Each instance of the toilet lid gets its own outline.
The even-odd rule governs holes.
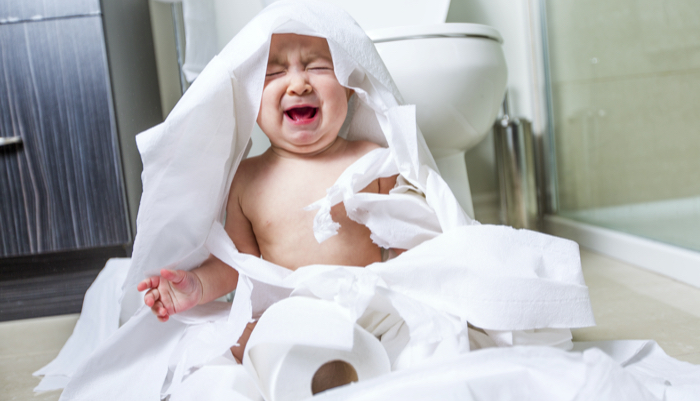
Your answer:
[[[424,38],[455,37],[471,37],[491,39],[503,44],[503,39],[497,30],[489,26],[479,24],[465,23],[442,23],[442,24],[406,26],[385,28],[367,31],[367,33],[374,43]]]
[[[393,27],[417,25],[440,24],[445,22],[450,8],[451,0],[322,0],[325,2],[333,4],[347,11],[365,31],[369,31]]]

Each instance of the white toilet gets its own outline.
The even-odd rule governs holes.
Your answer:
[[[461,23],[444,23],[451,0],[324,0],[347,10],[373,40],[406,103],[416,105],[418,124],[444,178],[467,213],[474,216],[464,154],[486,136],[494,121],[504,96],[507,80],[507,68],[501,44],[503,39],[495,29],[484,25]]]

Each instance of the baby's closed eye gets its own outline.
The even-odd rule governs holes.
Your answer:
[[[315,60],[309,63],[306,67],[307,70],[318,71],[325,71],[323,70],[332,71],[333,69],[333,65],[331,61],[321,59],[319,60]]]

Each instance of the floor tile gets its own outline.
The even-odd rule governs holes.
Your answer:
[[[691,363],[698,365],[700,365],[700,352],[696,353],[682,355],[678,355],[674,357],[677,358],[677,359]]]
[[[48,352],[54,352],[56,355],[72,332],[79,315],[76,314],[10,321],[0,323],[0,357],[22,354],[29,352],[38,354]]]
[[[0,357],[0,398],[4,401],[16,401],[33,400],[40,401],[58,400],[60,396],[61,391],[54,391],[37,394],[33,393],[33,388],[39,384],[40,378],[32,376],[31,374],[52,360],[57,355],[58,351],[54,352],[34,353],[28,355],[16,355]]]
[[[573,331],[574,340],[586,341],[622,339],[654,339],[670,356],[679,356],[700,353],[700,289],[673,280],[584,250],[582,254],[583,273],[589,288],[592,306],[597,323],[596,327],[577,329]]]

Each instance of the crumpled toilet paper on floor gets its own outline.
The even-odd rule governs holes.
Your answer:
[[[572,347],[570,328],[594,325],[576,243],[533,232],[478,224],[464,213],[438,172],[416,123],[414,106],[405,105],[375,49],[360,27],[343,11],[318,1],[280,1],[269,6],[243,29],[221,53],[210,62],[163,123],[136,137],[144,164],[142,196],[132,259],[111,260],[87,293],[82,313],[74,332],[57,358],[35,374],[45,375],[36,391],[65,388],[60,400],[126,399],[130,400],[185,399],[267,399],[271,401],[293,374],[281,366],[293,356],[271,352],[283,346],[300,346],[344,352],[354,349],[356,337],[376,338],[391,372],[319,395],[336,399],[433,399],[437,398],[491,399],[537,387],[537,399],[612,399],[621,391],[647,399],[681,399],[696,383],[697,367],[670,359],[652,344],[630,348],[630,343],[609,343],[606,349],[613,357],[596,350],[566,353]],[[351,165],[309,210],[317,210],[313,231],[319,242],[336,234],[338,228],[329,215],[332,205],[343,202],[350,218],[366,225],[379,246],[410,249],[397,257],[365,267],[311,265],[293,271],[238,251],[224,229],[226,199],[235,171],[247,152],[261,97],[271,34],[292,33],[324,37],[328,41],[338,82],[355,91],[340,135],[350,140],[370,140],[382,146]],[[141,302],[133,290],[139,281],[164,269],[192,269],[212,253],[240,273],[233,303],[213,302],[173,316],[167,323],[158,322]],[[230,359],[230,350],[250,320],[261,316],[266,328],[254,333],[241,366]],[[336,318],[304,320],[304,326],[271,312],[290,303],[308,305],[300,313],[317,310]],[[357,193],[374,179],[399,173],[398,186],[388,195]]]

